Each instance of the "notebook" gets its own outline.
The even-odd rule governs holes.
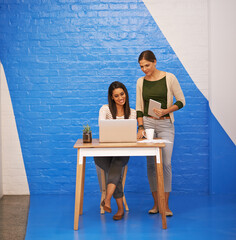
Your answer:
[[[109,143],[118,142],[137,142],[137,120],[135,119],[113,119],[111,120],[100,120],[99,123],[99,142]]]
[[[159,109],[161,109],[161,103],[156,101],[152,99],[150,99],[149,102],[148,115],[151,116],[156,117],[154,118],[159,118],[154,112],[153,110],[154,108]]]

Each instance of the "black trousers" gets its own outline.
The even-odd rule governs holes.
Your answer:
[[[129,159],[128,155],[126,158],[126,156],[124,157],[94,157],[94,162],[95,160],[96,165],[103,169],[107,174],[108,178],[107,179],[107,184],[111,183],[116,185],[116,188],[113,194],[113,196],[115,199],[123,197],[122,175],[122,168],[128,163]]]

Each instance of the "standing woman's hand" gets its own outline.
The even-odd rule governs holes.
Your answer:
[[[167,114],[168,114],[167,109],[158,109],[154,108],[153,111],[158,117],[161,117]]]
[[[137,139],[142,139],[145,135],[145,130],[143,129],[139,129],[137,135]]]
[[[173,105],[167,109],[159,109],[153,108],[154,113],[159,117],[161,117],[169,113],[171,113],[178,110],[180,108],[176,105]]]
[[[141,139],[145,136],[145,132],[143,124],[143,117],[139,117],[137,118],[138,124],[138,128],[137,139]]]

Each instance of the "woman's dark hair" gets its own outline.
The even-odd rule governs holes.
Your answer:
[[[149,50],[145,50],[147,51],[143,51],[139,56],[138,61],[139,62],[144,59],[145,60],[152,62],[153,62],[157,59],[156,58],[153,52]]]
[[[119,88],[123,89],[126,95],[126,101],[124,105],[124,118],[127,119],[128,119],[130,115],[130,111],[129,100],[128,92],[124,84],[120,82],[116,81],[115,81],[111,83],[108,90],[108,98],[109,108],[111,112],[113,119],[116,119],[117,111],[116,104],[114,100],[112,98],[113,91],[118,88]]]

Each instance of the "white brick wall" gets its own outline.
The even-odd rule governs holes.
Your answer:
[[[236,39],[236,30],[235,26],[236,18],[234,11],[236,8],[236,1],[232,0],[225,1],[223,0],[200,0],[196,1],[182,0],[144,0],[145,4],[168,41],[192,79],[201,92],[209,101],[212,112],[234,143],[236,143],[236,116],[235,111],[231,112],[235,107],[235,96],[236,82],[234,77],[236,49],[235,45]]]
[[[236,19],[235,11],[236,7],[236,0],[209,0],[209,19],[210,23],[209,32],[209,50],[210,62],[209,66],[210,80],[210,96],[209,100],[211,109],[217,119],[230,137],[232,141],[236,144],[236,118],[235,105],[236,97],[235,93],[236,89],[235,65],[236,49],[236,29],[235,25]]]
[[[9,92],[5,75],[4,70],[2,64],[0,64],[0,69],[1,91],[1,122],[1,159],[1,179],[0,177],[2,193],[3,195],[24,194],[29,194],[29,189],[25,170],[20,144],[13,111]]]
[[[0,199],[3,195],[3,191],[2,174],[3,173],[2,168],[2,133],[1,124],[2,126],[1,121],[1,114],[2,116],[1,105],[2,105],[1,102],[1,94],[0,97]],[[1,77],[0,80],[0,94],[2,93],[1,86],[2,85],[1,82]]]

